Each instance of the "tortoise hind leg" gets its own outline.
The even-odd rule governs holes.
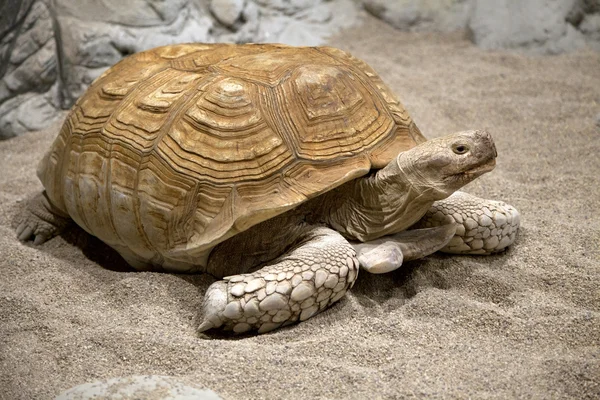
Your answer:
[[[255,330],[260,334],[294,322],[306,320],[340,299],[353,284],[358,274],[358,262],[354,248],[338,233],[326,227],[310,228],[304,235],[297,246],[287,253],[255,272],[230,276],[214,283],[208,288],[204,302],[204,320],[198,329],[201,332],[214,328],[221,328],[239,333]]]
[[[446,199],[435,202],[431,208],[415,227],[431,227],[454,222],[457,227],[456,234],[441,251],[446,253],[463,254],[492,254],[504,250],[515,241],[520,222],[520,214],[515,208],[505,202],[484,199],[462,192],[457,192]]]
[[[29,203],[25,211],[20,218],[20,222],[16,230],[17,235],[19,240],[26,241],[33,238],[35,245],[40,245],[60,233],[69,223],[71,219],[51,203],[44,191],[34,197]]]

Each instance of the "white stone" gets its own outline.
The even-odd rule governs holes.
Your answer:
[[[233,26],[240,16],[244,8],[245,0],[210,0],[210,9],[213,14],[218,21],[229,27]]]

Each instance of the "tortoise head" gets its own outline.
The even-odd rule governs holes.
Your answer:
[[[494,142],[490,134],[485,131],[476,130],[462,132],[434,139],[427,141],[408,151],[401,153],[396,159],[398,166],[402,172],[403,178],[408,180],[417,191],[423,193],[431,193],[435,200],[447,197],[460,188],[483,174],[490,171],[494,168],[497,154]]]

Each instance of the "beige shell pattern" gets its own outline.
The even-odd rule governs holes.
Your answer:
[[[51,200],[87,231],[117,249],[126,248],[141,258],[158,265],[197,264],[215,245],[256,224],[295,207],[305,201],[388,163],[397,154],[425,140],[401,104],[367,64],[340,50],[327,47],[292,47],[281,45],[182,44],[162,47],[135,54],[121,61],[99,77],[73,107],[52,147],[38,168],[38,174]]]

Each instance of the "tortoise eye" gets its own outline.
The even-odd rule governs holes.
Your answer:
[[[470,147],[464,144],[453,144],[452,147],[453,152],[456,154],[464,154],[468,152]]]

